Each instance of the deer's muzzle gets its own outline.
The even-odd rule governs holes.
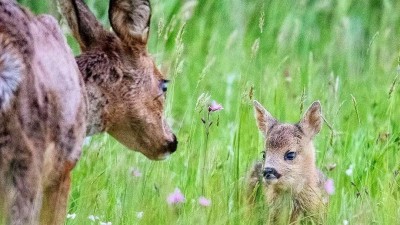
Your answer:
[[[176,151],[178,143],[177,139],[175,135],[173,135],[173,141],[169,142],[167,147],[169,152],[172,153]]]

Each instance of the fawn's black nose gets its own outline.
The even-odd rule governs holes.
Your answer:
[[[279,179],[281,175],[273,168],[271,167],[266,167],[263,171],[263,177],[268,180],[275,179]]]

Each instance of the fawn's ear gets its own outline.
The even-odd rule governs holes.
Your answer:
[[[321,106],[319,101],[314,101],[311,105],[306,112],[303,117],[299,124],[303,130],[305,134],[311,138],[312,138],[317,134],[318,134],[322,126],[322,121]]]
[[[151,14],[151,9],[150,4],[148,0],[111,0],[109,10],[109,17],[111,25],[114,31],[119,37],[123,41],[131,45],[142,44],[146,44],[148,39],[149,29]]]
[[[86,4],[81,0],[59,0],[61,10],[68,23],[73,35],[77,40],[83,52],[84,51],[96,44],[100,37],[103,37],[106,32],[102,26],[91,12]]]
[[[277,122],[278,121],[274,118],[272,116],[258,101],[254,100],[253,102],[256,120],[257,121],[257,125],[259,129],[263,134],[266,137],[271,127],[275,125]]]

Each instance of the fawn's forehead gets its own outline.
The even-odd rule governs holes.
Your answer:
[[[269,149],[279,149],[284,147],[287,146],[295,144],[300,144],[301,141],[304,135],[302,130],[300,126],[296,124],[276,124],[275,126],[271,127],[266,139],[266,147]]]

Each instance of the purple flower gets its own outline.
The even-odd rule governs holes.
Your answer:
[[[167,198],[167,202],[170,206],[171,205],[182,203],[185,201],[185,197],[184,196],[179,188],[175,188],[174,192],[170,193]]]
[[[198,201],[201,206],[207,207],[211,205],[211,200],[204,197],[205,196],[200,196]]]
[[[334,182],[332,179],[328,179],[324,184],[324,188],[328,195],[333,195],[335,191]]]
[[[212,101],[210,106],[209,104],[208,111],[211,112],[215,112],[223,109],[223,106],[219,104],[215,101]]]

